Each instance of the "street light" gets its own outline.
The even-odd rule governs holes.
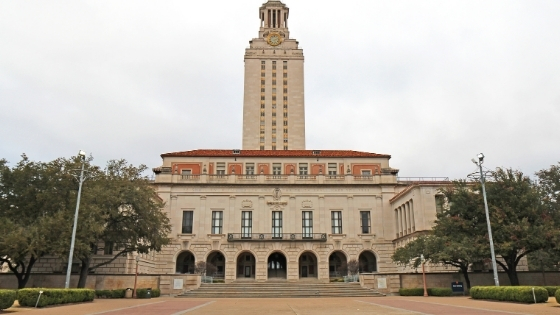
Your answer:
[[[472,159],[472,162],[478,166],[480,174],[480,180],[482,187],[484,204],[485,206],[485,212],[487,223],[489,238],[492,262],[495,286],[499,287],[499,279],[498,277],[496,261],[494,249],[492,233],[489,215],[485,186],[484,174],[482,170],[482,166],[484,159],[484,154],[482,153],[477,154],[478,160]]]
[[[138,265],[140,258],[138,255],[135,257],[136,265],[135,280],[134,285],[133,296],[134,298],[138,297],[136,295],[137,282],[138,272]]]
[[[68,261],[67,271],[65,285],[66,290],[69,288],[71,271],[72,265],[73,254],[74,250],[76,233],[77,228],[77,224],[79,209],[81,193],[82,185],[84,181],[84,169],[86,153],[80,149],[78,156],[81,160],[81,170],[79,180],[79,187],[75,212],[72,236],[70,249]]]
[[[425,269],[425,261],[426,261],[423,254],[421,254],[422,271],[423,277],[423,283],[424,293],[424,297],[426,297],[428,296],[426,280]]]

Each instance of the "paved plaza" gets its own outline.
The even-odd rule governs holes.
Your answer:
[[[122,315],[126,314],[145,315],[179,315],[183,314],[194,315],[261,315],[265,314],[282,315],[316,315],[325,314],[342,315],[375,314],[403,315],[414,314],[453,315],[476,314],[484,315],[529,314],[537,315],[560,314],[560,305],[552,299],[547,303],[533,305],[473,300],[467,297],[393,297],[355,298],[345,298],[259,299],[197,299],[175,298],[159,298],[147,300],[127,299],[98,299],[93,302],[89,303],[50,307],[39,309],[14,307],[3,313],[22,315],[62,315],[66,314],[79,315]]]

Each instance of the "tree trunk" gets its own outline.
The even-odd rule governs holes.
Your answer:
[[[84,258],[80,258],[81,262],[80,275],[78,283],[77,288],[85,288],[87,277],[89,273],[89,267],[91,262],[91,258],[92,257],[88,256]]]
[[[471,286],[470,279],[468,273],[468,266],[461,266],[460,269],[463,274],[467,289],[467,292],[470,291]]]
[[[31,256],[27,268],[23,262],[19,262],[15,267],[12,267],[11,263],[8,263],[8,265],[9,269],[13,272],[16,277],[18,281],[18,289],[22,289],[25,288],[30,276],[30,272],[33,266],[37,259],[33,256]],[[21,266],[21,272],[17,269]]]
[[[518,286],[520,285],[517,272],[516,270],[516,266],[509,266],[509,263],[507,273],[509,279],[512,286]]]

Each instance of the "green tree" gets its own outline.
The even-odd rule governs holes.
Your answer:
[[[557,217],[549,212],[542,200],[539,191],[532,181],[520,171],[509,169],[498,168],[493,174],[494,179],[487,183],[487,195],[496,255],[502,257],[496,261],[507,274],[512,285],[519,285],[519,280],[517,274],[517,267],[522,258],[535,251],[551,248],[554,241],[558,239],[559,234]]]
[[[75,253],[76,257],[81,261],[80,276],[78,287],[84,287],[89,272],[114,261],[118,258],[133,252],[144,254],[154,251],[161,251],[162,247],[170,243],[168,236],[171,230],[168,217],[161,211],[163,204],[147,177],[142,175],[148,168],[144,165],[137,166],[130,165],[124,160],[109,161],[104,171],[91,182],[88,190],[83,190],[84,196],[84,203],[91,203],[84,214],[90,219],[86,224],[82,225],[80,244]],[[93,257],[100,248],[98,246],[100,242],[108,246],[113,246],[113,255],[92,265]],[[80,212],[80,221],[83,216]]]
[[[33,162],[26,155],[22,155],[22,159],[13,167],[9,167],[6,160],[0,160],[0,215],[2,219],[0,223],[0,263],[6,263],[17,279],[19,288],[25,287],[32,269],[37,260],[47,254],[62,251],[61,247],[64,243],[60,237],[64,232],[65,227],[61,222],[64,218],[64,213],[68,204],[67,197],[72,194],[71,188],[60,164],[55,161],[49,163]]]

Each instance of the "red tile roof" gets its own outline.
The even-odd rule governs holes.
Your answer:
[[[381,154],[348,150],[239,150],[239,153],[234,153],[234,150],[221,150],[199,149],[199,150],[165,153],[161,155],[162,158],[167,157],[327,157],[350,158],[370,158],[375,157],[390,158],[391,156],[387,154]]]

